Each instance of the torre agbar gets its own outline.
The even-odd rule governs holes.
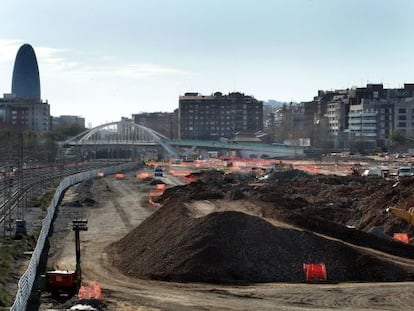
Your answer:
[[[11,93],[5,94],[0,100],[0,120],[2,123],[23,129],[29,129],[41,133],[50,131],[51,127],[50,107],[47,101],[42,101],[41,96],[40,82],[38,65],[34,49],[30,44],[23,44],[19,49],[17,53],[14,65],[12,81],[12,88]]]

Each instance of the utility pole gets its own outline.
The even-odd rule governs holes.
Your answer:
[[[23,137],[23,133],[19,131],[18,138],[18,155],[17,160],[18,158],[17,167],[17,180],[18,188],[17,190],[20,194],[23,188]],[[24,220],[24,202],[23,198],[21,198],[18,203],[17,212],[17,219]]]
[[[86,231],[88,230],[87,221],[86,219],[80,219],[78,220],[74,220],[72,221],[73,227],[74,232],[75,230],[75,239],[76,259],[76,270],[75,270],[80,284],[82,279],[81,268],[81,264],[80,243],[80,236],[79,231]]]

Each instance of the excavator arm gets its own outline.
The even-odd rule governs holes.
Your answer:
[[[399,209],[392,207],[390,207],[386,209],[386,212],[393,214],[393,215],[402,219],[406,220],[409,224],[414,225],[414,209],[412,208],[408,209],[410,210],[405,210]]]

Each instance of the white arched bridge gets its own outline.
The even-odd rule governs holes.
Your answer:
[[[107,123],[85,131],[69,139],[64,142],[64,147],[97,147],[136,146],[136,147],[143,146],[162,146],[165,151],[171,156],[178,156],[177,151],[168,143],[169,139],[163,135],[149,128],[131,121],[123,120],[122,121]]]
[[[162,152],[160,146],[169,157],[174,157],[187,156],[196,149],[225,151],[228,152],[237,152],[244,157],[246,157],[254,155],[258,157],[288,157],[292,156],[303,155],[304,151],[304,147],[295,146],[291,146],[250,143],[233,143],[216,141],[194,140],[172,140],[154,130],[129,120],[122,120],[122,121],[107,123],[85,131],[72,138],[66,140],[62,145],[67,148],[72,147],[79,147],[85,150],[111,149],[112,150],[124,148],[134,149],[134,152],[144,152],[141,150],[146,150],[158,148],[158,153]],[[135,151],[140,148],[141,151]]]

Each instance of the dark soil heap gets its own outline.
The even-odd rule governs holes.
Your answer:
[[[413,259],[414,250],[412,246],[365,232],[373,228],[366,225],[369,214],[376,227],[385,225],[384,216],[381,209],[390,203],[383,201],[394,191],[401,191],[403,187],[395,190],[390,183],[380,180],[373,181],[352,178],[311,176],[295,171],[272,174],[265,188],[253,189],[247,185],[254,178],[243,175],[226,176],[217,172],[205,173],[200,182],[167,190],[161,199],[163,207],[119,241],[108,248],[108,253],[114,258],[114,265],[126,274],[142,278],[177,281],[225,283],[280,282],[304,282],[303,263],[325,263],[329,281],[403,281],[411,278],[414,268],[390,260],[388,256],[364,250],[349,244],[372,248],[382,252]],[[262,207],[263,216],[293,225],[299,229],[274,226],[264,218],[234,211],[215,212],[195,219],[184,203],[196,200],[224,199],[235,197],[253,201]],[[362,226],[364,230],[346,228],[345,224],[350,221]],[[377,192],[376,200],[371,204],[379,207],[365,206],[368,195],[372,201],[373,192]],[[360,214],[367,216],[358,223],[355,210],[364,209]],[[231,192],[240,194],[236,196],[228,196]],[[392,200],[396,204],[395,193]],[[407,181],[406,188],[411,188]]]

